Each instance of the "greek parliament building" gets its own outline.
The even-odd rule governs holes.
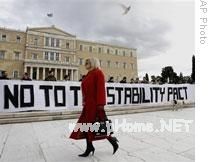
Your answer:
[[[63,80],[64,75],[70,75],[70,80],[77,81],[87,72],[84,66],[85,59],[92,56],[99,58],[102,70],[105,74],[106,80],[111,76],[113,76],[115,81],[119,81],[124,75],[129,79],[137,77],[137,60],[136,49],[125,47],[116,46],[111,44],[107,44],[79,39],[75,36],[53,26],[49,27],[27,28],[26,31],[22,31],[4,28],[0,28],[0,71],[6,70],[9,78],[16,79],[20,79],[25,71],[28,73],[33,80],[44,80],[48,73],[52,69],[57,80]]]

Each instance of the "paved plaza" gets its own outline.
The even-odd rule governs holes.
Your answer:
[[[186,108],[186,109],[175,111],[161,111],[113,116],[109,117],[114,121],[118,120],[119,123],[125,120],[131,123],[139,122],[140,123],[152,123],[155,129],[160,127],[160,120],[164,121],[168,123],[172,120],[177,120],[182,119],[188,121],[193,121],[189,125],[189,131],[186,131],[182,125],[182,132],[174,132],[166,130],[162,132],[152,131],[133,132],[123,131],[123,129],[119,129],[115,134],[119,141],[119,149],[114,156],[112,154],[112,146],[105,140],[98,141],[93,143],[96,150],[94,156],[90,156],[86,158],[78,157],[77,155],[85,151],[85,140],[80,140],[76,141],[68,138],[70,133],[69,126],[69,122],[75,122],[78,120],[59,120],[55,121],[39,122],[16,124],[12,124],[0,125],[0,162],[78,162],[109,162],[113,161],[128,162],[192,162],[195,158],[194,146],[195,144],[194,140],[195,136],[194,121],[194,108]]]

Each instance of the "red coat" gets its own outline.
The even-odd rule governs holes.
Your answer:
[[[96,114],[98,114],[98,116],[100,119],[104,119],[105,115],[105,113],[104,109],[97,109],[97,106],[102,105],[103,107],[106,103],[106,99],[105,82],[105,78],[103,73],[100,69],[96,68],[88,72],[86,76],[83,79],[81,85],[82,90],[83,108],[81,115],[78,120],[77,123],[93,123],[96,119]],[[79,131],[75,132],[73,131],[70,136],[70,138],[75,139],[84,139],[84,133],[78,130]],[[99,138],[95,139],[94,134],[95,133],[89,132],[88,133],[88,138],[90,141],[95,140],[99,140],[97,139]],[[103,137],[102,139],[106,138],[107,137]]]

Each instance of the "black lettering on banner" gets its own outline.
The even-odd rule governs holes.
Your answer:
[[[125,87],[124,92],[124,104],[127,104],[127,99],[128,97],[129,101],[130,104],[132,99],[131,94],[131,88]]]
[[[11,102],[15,108],[18,108],[18,85],[14,85],[13,90],[13,95],[8,86],[9,85],[4,85],[4,109],[9,109],[9,101],[11,101]]]
[[[161,88],[157,87],[153,87],[153,89],[155,92],[155,102],[158,102],[158,90]]]
[[[115,103],[115,95],[110,93],[110,90],[114,90],[114,87],[107,87],[107,98],[111,97],[112,99],[112,101],[106,103],[109,105],[111,105]]]
[[[160,88],[161,100],[162,103],[163,101],[163,97],[165,93],[165,88]]]
[[[78,92],[80,89],[80,87],[78,86],[71,86],[70,89],[71,90],[74,92],[74,106],[77,106],[78,104],[78,99],[79,95],[78,97]]]
[[[118,91],[118,104],[121,104],[121,93],[123,90],[123,88],[121,87],[115,87],[115,90]]]
[[[168,94],[167,101],[170,101],[170,95],[173,94],[173,90],[172,87],[168,87]]]
[[[150,100],[152,104],[153,102],[153,88],[150,88]]]
[[[177,99],[178,100],[179,99],[178,92],[177,88],[173,88],[173,99]]]
[[[34,90],[33,85],[21,85],[20,88],[20,107],[33,107],[34,105]],[[25,94],[25,90],[28,89],[30,94],[30,101],[29,102],[25,102],[25,100],[24,100],[26,95]]]
[[[142,98],[142,102],[145,103],[150,103],[150,100],[148,99],[146,99],[145,88],[142,88],[142,96],[143,94]]]
[[[185,91],[185,99],[187,100],[188,99],[187,88],[188,87],[183,87],[183,88]]]
[[[184,100],[184,97],[181,96],[181,92],[180,92],[183,88],[182,87],[178,87],[178,92],[179,100]]]
[[[54,92],[55,102],[55,107],[67,106],[66,105],[66,97],[65,86],[55,86]],[[58,98],[58,91],[62,91],[62,99],[63,99],[61,103],[59,103]]]
[[[43,89],[44,90],[45,100],[45,106],[48,107],[50,106],[49,95],[49,90],[54,88],[52,87],[54,86],[44,85],[40,85],[40,89]]]
[[[138,104],[140,101],[140,97],[138,92],[138,88],[137,87],[133,87],[135,88],[132,88],[132,103],[134,104]],[[135,97],[137,97],[137,99],[135,102]]]

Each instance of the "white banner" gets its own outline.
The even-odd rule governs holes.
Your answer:
[[[8,80],[0,80],[0,112],[13,112],[17,111],[40,110],[80,110],[82,107],[81,82],[72,82],[74,81],[62,82],[30,81]],[[179,100],[184,100],[188,102],[194,102],[194,85],[188,84],[167,84],[163,85],[147,84],[130,84],[110,83],[106,83],[107,102],[107,106],[121,106],[130,105],[153,104],[162,104],[170,102],[174,99]]]

